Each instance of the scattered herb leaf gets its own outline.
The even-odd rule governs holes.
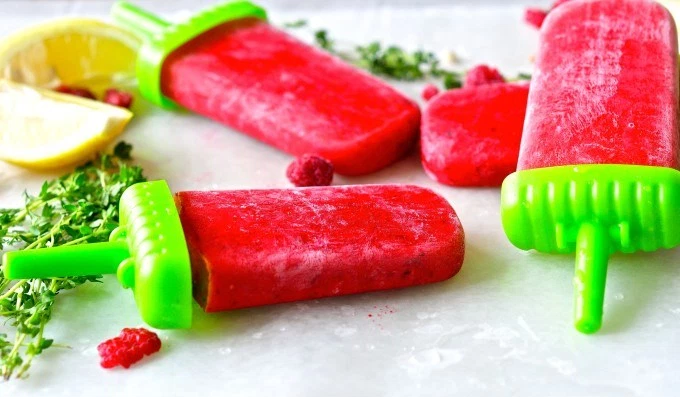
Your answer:
[[[336,42],[329,35],[327,30],[323,29],[314,31],[314,43],[319,47],[341,58],[346,61],[366,70],[373,74],[398,80],[407,81],[440,80],[445,89],[462,88],[465,73],[449,70],[442,67],[440,59],[432,52],[420,50],[409,52],[398,46],[384,46],[376,41],[367,44],[354,47],[353,51],[340,51],[336,49]],[[520,73],[517,77],[509,81],[528,80],[532,77],[525,73]],[[292,22],[283,26],[290,27],[308,26],[306,20],[302,26]]]
[[[531,80],[531,74],[519,72],[515,80]]]
[[[299,28],[307,26],[307,21],[303,19],[301,19],[291,22],[284,23],[283,27],[284,26],[286,28]]]
[[[409,52],[397,46],[384,46],[375,40],[367,45],[360,45],[355,47],[353,52],[347,53],[337,51],[335,47],[335,41],[330,38],[326,30],[317,30],[314,35],[316,45],[338,56],[347,61],[376,75],[382,76],[404,81],[416,81],[428,79],[442,79],[443,84],[447,89],[460,87],[462,83],[462,77],[460,73],[443,69],[440,65],[440,61],[434,53],[420,50]]]
[[[315,44],[321,48],[327,51],[332,53],[336,53],[334,46],[334,41],[328,38],[328,34],[326,30],[319,30],[314,33],[315,40]]]
[[[24,194],[25,204],[20,208],[0,209],[0,249],[14,248],[29,249],[107,241],[109,235],[118,225],[118,203],[123,192],[127,187],[145,180],[141,167],[126,164],[130,157],[131,145],[120,141],[111,155],[103,154],[95,160],[57,179],[45,182],[37,195]],[[0,267],[0,314],[14,331],[14,335],[0,334],[0,371],[6,381],[14,375],[18,378],[26,376],[34,358],[53,345],[53,340],[44,336],[45,327],[51,317],[56,295],[62,291],[75,288],[87,282],[99,282],[100,276],[35,279],[12,281],[5,278]]]

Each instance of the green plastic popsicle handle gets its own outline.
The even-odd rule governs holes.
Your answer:
[[[4,269],[5,275],[8,279],[46,278],[55,277],[67,277],[82,276],[85,268],[88,275],[107,274],[115,274],[120,263],[131,256],[126,243],[117,241],[115,242],[87,244],[50,249],[42,249],[27,251],[25,255],[19,251],[12,251],[5,254],[3,261],[6,265]],[[57,250],[59,255],[54,255]]]
[[[198,13],[184,22],[172,24],[125,1],[118,1],[113,7],[111,12],[115,21],[122,26],[134,32],[142,38],[143,44],[138,53],[136,66],[138,83],[141,94],[148,100],[161,107],[169,109],[178,107],[172,100],[164,96],[161,90],[161,74],[163,64],[168,55],[181,46],[203,33],[226,22],[249,17],[263,19],[267,19],[266,10],[248,1],[232,1],[215,5]]]
[[[546,253],[576,253],[575,292],[575,327],[583,333],[595,333],[601,326],[608,257],[614,252],[632,253],[638,251],[648,252],[663,248],[668,249],[680,245],[680,171],[671,168],[630,165],[577,165],[535,169],[519,171],[507,177],[502,186],[501,206],[503,227],[512,244],[523,250],[533,249]]]
[[[109,242],[10,252],[5,253],[3,260],[3,271],[8,279],[42,278],[110,274],[115,274],[123,287],[132,289],[142,318],[150,326],[161,329],[187,328],[191,326],[192,300],[191,271],[187,246],[172,193],[165,181],[153,181],[133,185],[124,192],[120,201],[120,226],[111,234]]]

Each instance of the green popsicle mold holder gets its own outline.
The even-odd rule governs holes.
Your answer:
[[[111,12],[114,19],[117,23],[139,35],[143,40],[143,44],[138,53],[136,69],[139,88],[142,95],[151,102],[163,108],[172,109],[177,107],[174,101],[164,96],[161,90],[161,74],[163,64],[168,55],[181,46],[203,33],[226,22],[250,17],[266,20],[268,15],[264,9],[248,1],[235,1],[218,4],[202,11],[185,21],[174,24],[164,20],[125,1],[120,1],[114,5]]]
[[[172,193],[165,181],[153,181],[133,185],[124,192],[120,201],[120,226],[112,233],[108,242],[22,251],[12,251],[5,254],[3,260],[4,271],[7,278],[13,279],[62,277],[104,274],[116,274],[121,285],[132,290],[142,319],[150,326],[161,329],[187,328],[191,326],[192,312],[192,287],[189,254],[179,216]]]
[[[502,186],[501,199],[502,222],[506,234],[513,245],[524,250],[535,250],[545,253],[576,253],[575,292],[575,328],[584,333],[594,333],[601,327],[608,258],[614,252],[631,253],[639,251],[648,252],[663,248],[668,249],[680,245],[680,171],[670,168],[629,165],[577,165],[519,171],[507,177]]]

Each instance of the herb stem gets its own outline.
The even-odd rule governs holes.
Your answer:
[[[146,180],[140,167],[127,165],[131,146],[122,142],[115,147],[113,154],[103,154],[93,161],[61,177],[44,183],[39,193],[35,195],[24,193],[24,205],[18,208],[0,209],[0,249],[19,248],[19,243],[23,243],[23,250],[107,241],[110,234],[119,224],[118,206],[122,193],[130,186]],[[45,338],[56,297],[61,291],[78,287],[85,283],[99,281],[100,276],[59,277],[13,281],[5,278],[0,267],[0,316],[12,331],[12,336],[0,332],[0,373],[5,379],[25,377],[36,357],[49,347],[56,346],[51,339]]]
[[[25,247],[24,250],[34,249],[34,248],[38,247],[47,241],[53,238],[53,237],[59,230],[61,226],[65,221],[62,219],[53,226],[50,231],[34,241],[34,242]]]
[[[0,295],[0,299],[5,299],[12,295],[14,293],[25,284],[27,283],[27,280],[21,280],[16,283],[6,292],[2,295]],[[11,280],[6,280],[9,281]]]
[[[11,377],[14,370],[16,360],[19,349],[23,343],[27,335],[23,333],[17,333],[15,336],[14,346],[7,356],[3,359],[2,374],[4,379],[7,380]],[[6,363],[10,363],[9,365]]]
[[[29,344],[29,348],[32,344],[33,348],[32,351],[27,351],[26,355],[26,359],[23,364],[20,368],[16,376],[19,378],[23,377],[28,370],[35,356],[40,353],[41,348],[44,338],[43,339],[44,330],[46,323],[47,319],[42,317],[40,324],[38,333],[34,339],[33,343]],[[51,285],[56,285],[53,280]],[[50,290],[55,292],[51,286]]]

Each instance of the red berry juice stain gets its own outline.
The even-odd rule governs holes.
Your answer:
[[[387,305],[378,307],[377,305],[372,307],[378,312],[372,313],[368,313],[367,317],[371,319],[371,320],[380,330],[384,329],[383,325],[381,321],[385,316],[395,313],[397,310]]]

